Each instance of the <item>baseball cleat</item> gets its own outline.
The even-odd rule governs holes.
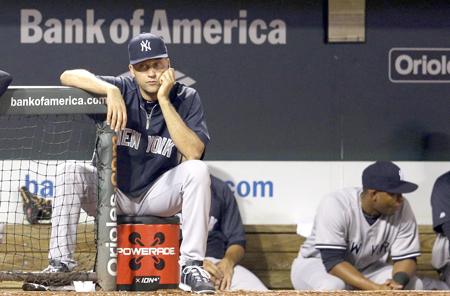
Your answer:
[[[52,259],[50,262],[49,266],[45,269],[44,268],[43,272],[48,273],[66,272],[70,272],[71,271],[67,265],[63,263],[58,260]]]
[[[208,272],[204,270],[202,266],[204,262],[200,261],[188,261],[186,266],[182,267],[181,278],[179,288],[183,290],[197,293],[208,294],[215,294],[216,292],[214,285],[209,280],[210,276]]]
[[[36,283],[27,282],[22,285],[23,292],[24,291],[49,291],[48,287],[44,285]]]

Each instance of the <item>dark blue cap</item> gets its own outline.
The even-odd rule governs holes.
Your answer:
[[[373,164],[369,166],[363,171],[362,178],[362,184],[364,188],[387,192],[396,194],[401,193],[409,193],[415,191],[418,187],[418,185],[403,180],[403,176],[402,172],[399,167],[391,162],[387,161],[378,161]]]
[[[130,40],[128,45],[128,49],[130,64],[133,65],[149,59],[166,58],[168,57],[167,49],[165,44],[161,37],[155,34],[149,33],[142,33]]]

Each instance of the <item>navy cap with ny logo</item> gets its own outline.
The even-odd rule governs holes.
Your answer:
[[[378,161],[373,164],[368,166],[363,172],[362,177],[362,181],[363,187],[367,189],[371,189],[379,191],[383,191],[396,194],[403,193],[409,193],[414,191],[419,187],[416,184],[409,182],[403,180],[403,174],[399,167],[393,163],[389,161]]]
[[[160,58],[167,58],[168,54],[166,46],[162,38],[156,34],[148,33],[142,33],[137,36],[131,39],[128,45],[128,49],[130,64],[133,65],[141,62],[146,60]]]

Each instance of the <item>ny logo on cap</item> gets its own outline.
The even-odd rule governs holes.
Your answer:
[[[404,175],[403,177],[403,173],[400,169],[399,172],[400,181],[401,179],[403,182]]]
[[[142,40],[140,46],[141,44],[141,51],[144,51],[145,48],[145,51],[151,50],[150,42],[147,40]]]

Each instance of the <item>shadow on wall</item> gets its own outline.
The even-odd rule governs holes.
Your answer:
[[[423,142],[424,160],[433,161],[442,161],[450,159],[450,135],[445,133],[439,132],[434,133],[430,133],[423,136]]]
[[[393,139],[390,142],[394,151],[395,159],[402,160],[425,161],[450,161],[450,134],[442,132],[433,132],[429,133],[423,132],[417,132],[421,130],[419,129],[411,127],[406,129],[400,130],[395,134]]]

